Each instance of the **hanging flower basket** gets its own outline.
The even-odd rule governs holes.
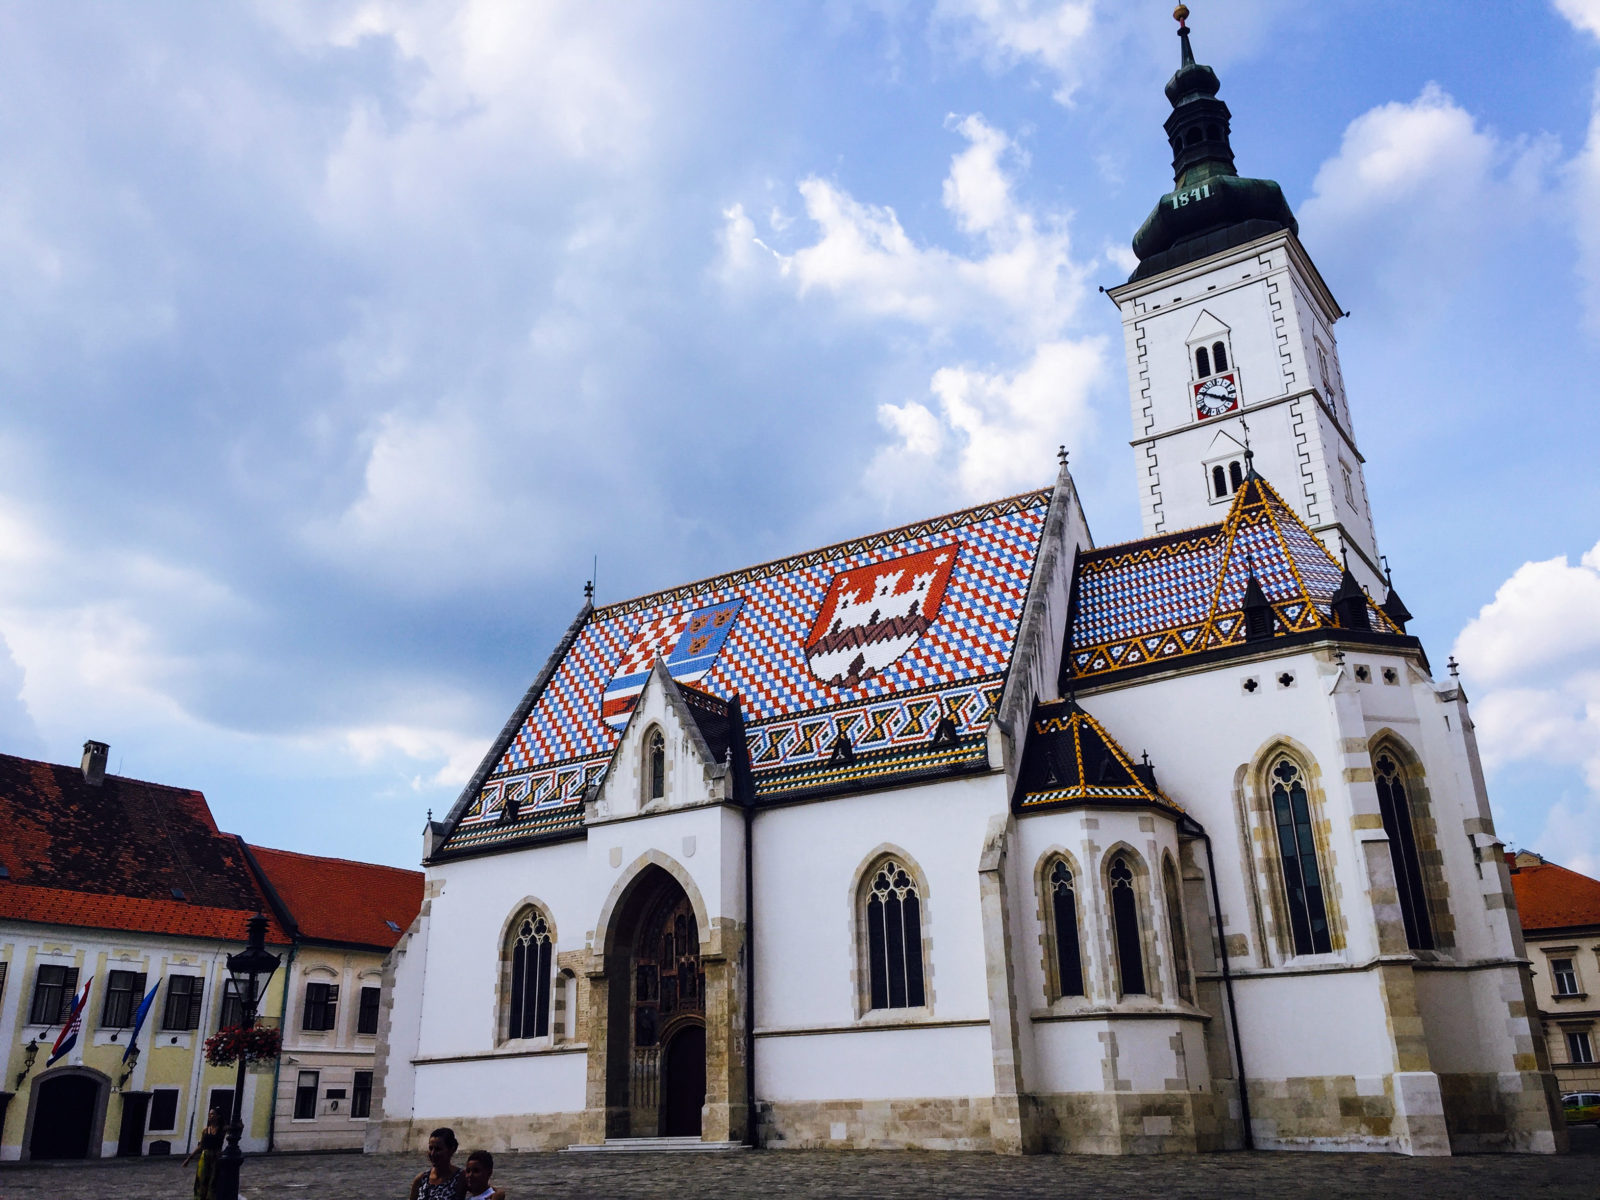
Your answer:
[[[204,1042],[206,1059],[211,1065],[221,1067],[230,1066],[241,1060],[248,1064],[272,1061],[280,1055],[282,1041],[280,1031],[275,1028],[256,1026],[249,1029],[234,1027],[221,1029]]]

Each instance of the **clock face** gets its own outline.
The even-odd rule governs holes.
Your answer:
[[[1236,410],[1239,405],[1239,395],[1235,376],[1231,372],[1216,376],[1193,386],[1196,409],[1200,419],[1215,417]]]

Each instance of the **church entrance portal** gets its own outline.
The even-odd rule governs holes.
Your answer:
[[[699,1136],[702,1124],[701,1110],[706,1098],[706,982],[700,955],[700,932],[691,901],[679,883],[664,871],[653,871],[641,879],[637,894],[627,908],[633,930],[627,964],[628,1019],[621,1030],[612,1029],[615,1047],[625,1039],[627,1097],[608,1096],[608,1107],[627,1110],[628,1136]]]
[[[93,1077],[80,1074],[64,1074],[39,1081],[29,1151],[30,1159],[78,1159],[88,1157],[98,1105],[100,1085]]]

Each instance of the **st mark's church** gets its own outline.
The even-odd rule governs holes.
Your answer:
[[[1094,1153],[1188,1152],[1253,1147],[1427,1153],[1558,1150],[1566,1140],[1525,971],[1515,907],[1462,688],[1429,660],[1382,565],[1333,326],[1342,311],[1304,247],[1278,184],[1237,174],[1217,74],[1195,61],[1180,6],[1181,65],[1166,86],[1175,183],[1133,236],[1138,269],[1109,293],[1123,319],[1143,538],[1097,547],[1065,463],[1050,486],[620,603],[582,607],[451,812],[426,830],[426,901],[390,960],[369,1149],[415,1147],[439,1124],[489,1149],[553,1149],[650,1138],[787,1147],[908,1147]]]

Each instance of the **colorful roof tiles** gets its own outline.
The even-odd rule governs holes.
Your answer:
[[[1028,737],[1014,795],[1014,806],[1018,812],[1065,806],[1109,806],[1150,805],[1178,814],[1183,810],[1164,795],[1156,785],[1153,771],[1147,764],[1135,764],[1127,752],[1097,720],[1071,699],[1037,705],[1029,724]]]
[[[581,798],[602,776],[650,667],[658,656],[674,678],[713,698],[740,702],[756,796],[858,786],[885,777],[961,768],[983,760],[986,729],[1004,684],[1054,489],[1045,489],[592,611],[582,620],[540,691],[529,699],[525,720],[502,740],[493,769],[459,805],[443,852],[479,847],[572,828],[581,823]],[[841,763],[834,751],[843,738],[853,760]]]
[[[1344,572],[1325,546],[1266,481],[1252,471],[1236,494],[1225,520],[1219,524],[1081,553],[1077,561],[1067,671],[1069,678],[1092,679],[1121,670],[1245,643],[1246,635],[1243,607],[1249,577],[1253,572],[1272,610],[1275,634],[1336,627],[1331,604]],[[1402,633],[1368,596],[1369,621],[1372,631]]]

